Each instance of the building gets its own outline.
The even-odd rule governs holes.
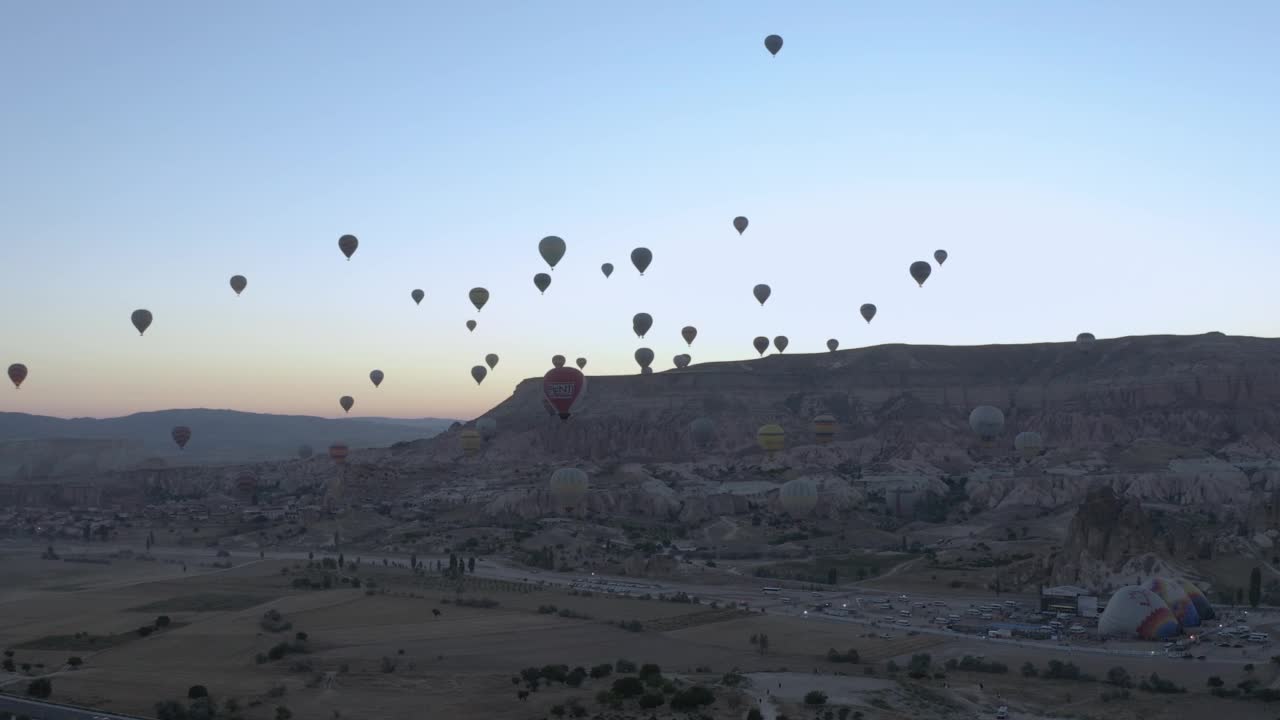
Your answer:
[[[1042,588],[1040,595],[1040,611],[1045,612],[1062,612],[1085,617],[1098,617],[1099,612],[1097,596],[1092,591],[1076,586],[1060,586],[1049,588]]]

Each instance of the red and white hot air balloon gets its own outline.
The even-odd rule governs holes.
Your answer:
[[[556,367],[544,374],[543,385],[543,390],[545,398],[554,409],[562,420],[566,420],[570,417],[572,407],[585,391],[586,385],[585,375],[578,369],[573,367]]]

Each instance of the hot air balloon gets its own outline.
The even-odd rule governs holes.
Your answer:
[[[689,355],[683,354],[679,354],[673,357],[673,365],[678,369],[683,369],[687,367],[691,359]]]
[[[935,251],[933,256],[938,265],[941,266],[945,262],[948,257],[947,250],[940,249]]]
[[[192,436],[192,432],[190,428],[186,426],[175,426],[171,431],[171,437],[180,449],[184,449]]]
[[[870,323],[877,313],[877,309],[875,305],[870,303],[867,303],[860,306],[860,314],[868,324]]]
[[[575,360],[578,369],[584,369],[587,363],[587,359],[584,357],[580,357]]]
[[[481,447],[482,439],[480,432],[472,428],[467,428],[462,431],[460,435],[461,446],[466,454],[471,455],[478,453]]]
[[[601,270],[606,278],[610,277],[615,267],[610,263],[603,263],[601,266]]]
[[[546,273],[537,273],[533,279],[535,286],[539,289],[540,293],[545,293],[545,290],[551,285],[551,276]]]
[[[780,353],[784,352],[789,343],[788,337],[780,335],[774,338],[773,343],[778,352]]]
[[[471,370],[471,375],[479,386],[487,374],[487,369],[481,365],[476,365]]]
[[[245,288],[247,285],[247,279],[241,275],[235,275],[230,278],[230,286],[238,297]]]
[[[28,375],[28,369],[24,364],[18,363],[10,365],[7,370],[8,376],[11,381],[15,385],[15,389],[20,389],[21,385]]]
[[[495,368],[499,361],[499,355],[492,353],[490,353],[485,356],[485,361],[489,369],[491,370]]]
[[[749,221],[745,216],[738,216],[733,219],[733,227],[742,235],[748,227]]]
[[[349,234],[341,236],[338,242],[339,248],[349,261],[358,247],[358,239],[354,236]]]
[[[785,445],[785,432],[781,426],[776,424],[766,424],[758,429],[756,437],[758,443],[761,448],[771,455],[774,453],[783,449]]]
[[[764,42],[766,49],[770,52],[772,56],[776,56],[782,47],[783,43],[783,39],[775,34],[766,37]]]
[[[477,311],[480,311],[490,298],[490,294],[488,290],[482,287],[475,287],[470,290],[468,296],[472,304],[476,307]]]
[[[561,468],[553,472],[550,478],[549,485],[550,492],[556,506],[568,510],[576,507],[585,496],[589,486],[589,478],[585,472],[576,468]]]
[[[425,295],[424,291],[420,289],[415,289],[411,292],[411,296],[415,303],[416,304],[420,304],[423,299],[424,299]]]
[[[790,516],[799,517],[809,515],[817,505],[818,499],[817,489],[808,478],[797,478],[784,484],[779,492],[779,502]]]
[[[812,422],[812,428],[816,444],[824,445],[831,443],[834,439],[837,428],[837,422],[835,417],[829,414],[822,414],[815,417]]]
[[[349,454],[349,450],[346,444],[340,443],[334,443],[329,448],[329,457],[337,464],[344,464]]]
[[[257,478],[249,473],[241,473],[237,478],[235,483],[237,493],[246,498],[252,498],[256,492],[258,483]]]
[[[631,252],[631,260],[633,264],[642,276],[651,263],[653,258],[652,252],[648,249],[643,247],[638,247]]]
[[[153,319],[152,313],[148,310],[144,309],[137,309],[131,315],[131,321],[133,325],[139,332],[141,337],[152,323]]]
[[[496,435],[498,427],[497,421],[492,418],[481,418],[476,421],[476,428],[480,433],[482,438],[488,440]]]
[[[640,374],[643,375],[650,375],[654,373],[651,367],[642,367]]]
[[[919,286],[922,287],[924,282],[927,280],[931,273],[931,266],[926,261],[916,261],[911,264],[909,270],[911,277],[917,281]]]
[[[354,403],[354,399],[350,396],[342,396],[339,401],[340,406],[344,409],[344,412],[348,412],[352,408]]]
[[[586,378],[580,370],[572,368],[553,368],[544,375],[543,382],[543,390],[545,398],[562,420],[570,418],[570,412],[574,404],[585,391],[586,383]]]
[[[1017,434],[1014,439],[1014,447],[1024,458],[1029,459],[1033,458],[1040,453],[1043,446],[1042,436],[1037,432],[1031,431],[1025,431]]]
[[[690,429],[691,436],[695,444],[704,447],[710,443],[714,436],[715,425],[711,419],[706,417],[700,417],[691,422]]]
[[[753,294],[762,307],[771,295],[771,288],[766,284],[757,284],[753,289]]]
[[[652,316],[647,313],[637,313],[633,318],[633,329],[639,338],[643,339],[646,333],[651,329],[653,322]]]
[[[465,324],[468,330],[473,332],[477,326],[477,322],[473,319],[469,319],[471,320],[467,320]]]
[[[753,339],[753,346],[762,357],[769,347],[769,339],[763,336],[759,336]]]
[[[983,405],[974,408],[969,417],[970,426],[983,440],[989,440],[997,436],[1002,432],[1005,420],[1003,412],[998,408],[988,405]]]
[[[564,366],[566,362],[566,358],[562,355],[557,354],[553,356],[552,361],[553,367],[560,368]]]
[[[565,241],[559,237],[555,236],[547,236],[540,241],[538,247],[539,252],[542,257],[553,270],[565,253],[566,249]]]
[[[1094,343],[1096,340],[1095,336],[1091,333],[1085,332],[1077,335],[1076,342],[1081,345],[1088,345]]]
[[[310,445],[305,444],[298,446],[297,453],[298,457],[303,460],[309,459],[314,453],[313,449]]]
[[[696,328],[692,326],[685,326],[681,331],[681,336],[690,347],[692,343],[696,338],[698,332]]]
[[[369,376],[376,389],[379,386],[383,379],[384,375],[382,371],[376,369],[371,371]]]
[[[654,358],[654,353],[652,349],[642,347],[636,350],[634,354],[634,359],[643,370],[649,368]]]
[[[827,341],[826,345],[829,351],[835,353],[839,346],[839,343],[837,339],[832,338]]]

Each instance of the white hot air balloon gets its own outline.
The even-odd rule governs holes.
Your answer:
[[[784,509],[791,515],[795,517],[806,516],[816,507],[818,499],[817,489],[813,482],[805,478],[798,478],[784,484],[779,493],[779,500]]]
[[[1040,433],[1032,431],[1025,431],[1017,434],[1014,439],[1014,447],[1024,458],[1030,459],[1039,454],[1043,446],[1043,441]]]
[[[549,484],[551,496],[555,502],[557,508],[571,509],[577,506],[585,496],[589,486],[588,474],[577,468],[559,468],[551,475]]]
[[[1003,412],[998,408],[988,405],[983,405],[974,408],[971,412],[969,418],[969,423],[974,432],[984,440],[990,440],[996,437],[1003,431],[1005,420]]]

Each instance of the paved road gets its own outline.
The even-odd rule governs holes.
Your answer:
[[[16,716],[24,715],[36,720],[142,720],[141,716],[123,715],[93,709],[47,702],[30,698],[17,697],[8,695],[0,695],[0,712],[8,712]]]

